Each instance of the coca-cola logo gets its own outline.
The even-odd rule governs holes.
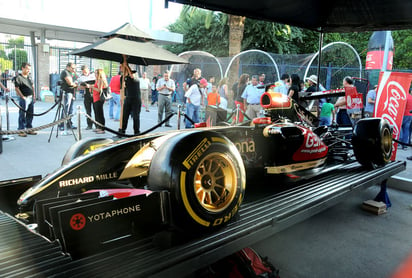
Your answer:
[[[366,62],[370,62],[375,63],[373,60],[372,62],[373,56],[372,54],[367,54],[366,58]]]
[[[403,117],[403,111],[400,107],[400,102],[405,103],[406,101],[407,93],[399,82],[395,81],[390,81],[384,86],[381,97],[381,100],[383,100],[383,107],[381,117],[389,121],[389,123],[394,127],[393,133],[395,136],[397,139],[399,134],[399,129],[397,123],[399,117]]]

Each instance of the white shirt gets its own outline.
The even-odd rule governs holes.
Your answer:
[[[205,97],[205,89],[199,89],[199,86],[195,84],[191,86],[190,87],[187,91],[186,90],[185,97],[188,98],[187,101],[189,104],[189,100],[190,98],[190,103],[194,104],[192,105],[200,106],[201,104],[202,99],[206,98]]]
[[[144,90],[148,90],[150,85],[150,80],[147,78],[145,78],[141,77],[140,79],[139,77],[140,87],[141,91],[142,89]]]

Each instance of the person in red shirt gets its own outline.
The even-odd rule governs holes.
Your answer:
[[[120,101],[120,91],[121,85],[120,81],[121,77],[120,71],[119,74],[111,78],[109,86],[111,90],[111,93],[112,97],[109,101],[109,117],[110,119],[114,119],[114,121],[119,121],[120,117],[121,104]],[[116,113],[114,113],[114,106],[116,106]]]

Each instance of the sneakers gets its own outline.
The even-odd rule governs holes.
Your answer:
[[[98,130],[97,129],[96,134],[103,134],[106,132],[103,130]]]
[[[92,127],[89,127],[89,126],[84,129],[86,130],[92,130]]]
[[[172,127],[172,125],[168,124],[166,124],[165,127]]]

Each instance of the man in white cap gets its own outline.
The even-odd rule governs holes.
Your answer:
[[[319,91],[323,91],[327,90],[320,84],[319,85],[319,89],[317,88],[318,80],[317,76],[316,75],[312,75],[305,79],[307,81],[309,86],[306,91],[307,93],[311,93]],[[318,100],[317,111],[319,116],[320,114],[323,103],[326,103],[326,98],[322,98]]]
[[[312,75],[307,78],[306,77],[306,82],[307,80],[309,86],[306,91],[307,92],[311,92],[323,91],[327,90],[320,84],[319,85],[319,91],[317,88],[318,79],[316,75]]]

